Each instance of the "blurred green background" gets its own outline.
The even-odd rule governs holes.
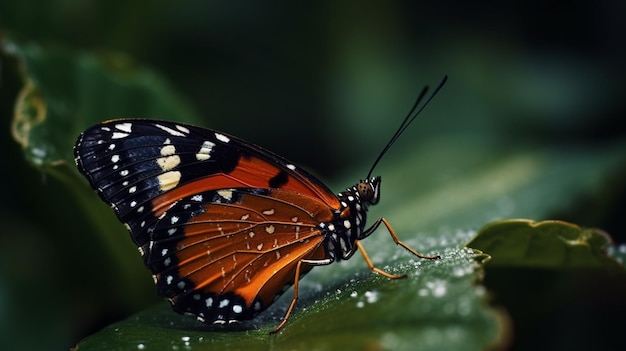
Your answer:
[[[626,80],[626,3],[617,1],[535,1],[493,2],[357,1],[275,2],[165,1],[5,0],[0,3],[0,33],[45,46],[90,52],[118,52],[164,76],[200,117],[207,117],[203,125],[231,133],[276,151],[311,170],[339,190],[342,174],[364,172],[425,84],[434,85],[447,73],[450,81],[423,117],[392,150],[397,154],[423,140],[445,136],[469,137],[507,145],[567,145],[585,149],[626,139],[624,124]],[[107,267],[111,259],[82,228],[86,227],[80,211],[57,180],[29,165],[9,133],[14,104],[21,81],[14,62],[0,61],[0,111],[3,164],[0,211],[0,333],[30,339],[26,344],[36,347],[43,338],[50,349],[66,349],[81,338],[155,300],[148,273],[130,301],[121,291],[133,288],[113,286],[103,290],[102,283],[116,281]],[[614,179],[613,210],[596,213],[588,208],[563,213],[562,219],[607,230],[619,244],[624,242],[623,206],[626,193],[623,179]],[[86,260],[104,264],[85,267]],[[174,118],[157,115],[143,117]]]

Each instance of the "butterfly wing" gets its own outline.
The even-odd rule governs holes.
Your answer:
[[[293,284],[295,267],[301,258],[316,258],[311,256],[323,240],[320,229],[314,225],[317,221],[330,219],[323,203],[311,200],[294,193],[274,189],[240,188],[205,192],[179,200],[156,221],[151,234],[152,240],[149,248],[143,250],[145,262],[155,275],[158,290],[161,295],[171,298],[175,309],[180,312],[192,312],[202,319],[220,321],[249,319],[270,305],[284,290],[286,283]]]
[[[81,135],[75,147],[75,158],[78,167],[103,200],[111,205],[122,222],[127,225],[134,241],[139,247],[146,265],[153,272],[159,293],[171,299],[175,311],[195,313],[202,320],[219,321],[248,319],[268,306],[286,285],[293,283],[294,267],[301,258],[316,259],[323,250],[316,250],[324,239],[315,224],[333,219],[331,209],[340,207],[339,200],[323,183],[278,155],[232,136],[206,129],[171,122],[127,119],[110,121],[90,128]]]
[[[176,200],[204,191],[234,188],[274,188],[295,192],[305,196],[321,200],[331,208],[339,208],[340,204],[335,194],[316,178],[278,155],[235,137],[207,129],[172,122],[130,119],[110,121],[87,129],[80,137],[75,147],[75,157],[78,168],[83,173],[105,202],[111,204],[121,221],[129,225],[136,244],[141,246],[150,239],[142,236],[147,231],[141,225],[146,216],[154,214],[158,217]]]

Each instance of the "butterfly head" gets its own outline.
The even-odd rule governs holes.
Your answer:
[[[374,176],[376,177],[371,177],[365,180],[361,180],[356,186],[356,189],[362,202],[371,205],[375,205],[379,202],[380,198],[380,190],[381,176]]]

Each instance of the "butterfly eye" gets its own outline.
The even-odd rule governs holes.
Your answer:
[[[373,205],[377,204],[380,199],[380,186],[381,178],[379,176],[368,179],[364,181],[361,181],[355,186],[361,200],[366,203]]]
[[[360,198],[364,201],[368,201],[368,202],[372,200],[374,196],[374,191],[371,184],[367,182],[363,181],[359,183],[358,182],[357,188]]]

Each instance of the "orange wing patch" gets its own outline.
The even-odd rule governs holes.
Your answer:
[[[332,219],[332,212],[320,201],[314,201],[291,192],[282,190],[274,190],[268,195],[245,194],[235,203],[209,203],[204,205],[204,212],[192,217],[184,226],[184,237],[179,240],[176,247],[179,275],[192,281],[197,289],[223,294],[229,291],[236,291],[250,306],[258,296],[265,303],[270,303],[274,297],[281,292],[286,281],[293,282],[294,267],[301,259],[306,258],[320,246],[324,239],[321,231],[315,224]]]
[[[314,185],[311,180],[304,177],[298,177],[266,161],[256,157],[241,157],[235,169],[228,173],[218,173],[199,178],[190,183],[179,185],[153,199],[152,204],[153,211],[157,217],[165,212],[170,204],[180,199],[202,192],[222,189],[239,188],[271,188],[294,192],[298,194],[321,200],[328,207],[339,208],[340,204],[335,195],[326,189]]]

